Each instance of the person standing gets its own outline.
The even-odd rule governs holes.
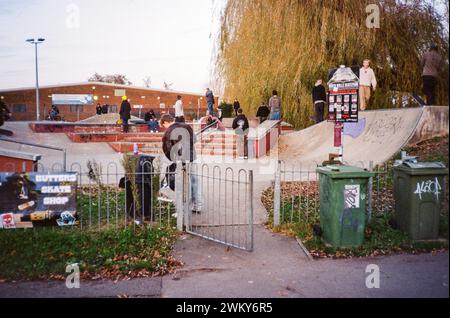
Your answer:
[[[174,106],[173,106],[175,110],[175,122],[177,122],[184,123],[185,121],[183,108],[182,99],[182,98],[179,94],[177,97],[177,100]]]
[[[127,96],[123,96],[122,99],[122,101],[119,113],[120,115],[121,121],[122,119],[123,131],[124,133],[128,133],[129,127],[128,122],[131,117],[131,106],[128,100]]]
[[[238,155],[239,157],[244,159],[248,159],[248,143],[249,123],[247,117],[243,114],[243,110],[239,108],[238,113],[238,114],[234,120],[233,119],[232,127],[235,131],[236,136],[237,134],[238,144]]]
[[[195,143],[195,136],[191,126],[182,122],[175,122],[173,118],[170,114],[165,114],[161,116],[160,125],[166,129],[162,138],[162,149],[165,156],[171,163],[168,168],[168,172],[172,172],[176,171],[177,161],[181,161],[184,167],[186,162],[193,162],[196,160]],[[192,164],[189,165],[190,187],[190,205],[193,213],[200,213],[201,209],[201,192],[200,185],[198,181],[198,176],[197,165]],[[179,147],[177,152],[172,150],[175,145]],[[188,140],[183,140],[183,136],[187,136]]]
[[[373,70],[370,66],[370,60],[366,58],[363,62],[363,66],[359,72],[360,78],[359,76],[360,81],[359,86],[360,106],[360,110],[364,111],[366,108],[371,96],[371,89],[376,90],[377,84],[376,78],[375,74]]]
[[[101,109],[102,114],[107,114],[108,112],[108,105],[106,104],[104,104]]]
[[[258,109],[256,115],[256,117],[258,117],[260,121],[260,124],[264,122],[268,117],[270,113],[270,109],[263,103]]]
[[[442,68],[443,60],[440,55],[438,51],[438,47],[436,44],[432,44],[429,49],[424,55],[421,62],[422,69],[423,91],[426,96],[426,105],[435,105],[435,95],[436,87],[440,72]]]
[[[326,91],[325,87],[321,84],[323,84],[322,79],[318,79],[315,84],[312,91],[312,96],[314,107],[315,115],[314,117],[316,124],[322,122],[324,119],[324,114],[326,99],[327,98]]]
[[[238,114],[238,110],[241,108],[240,103],[236,97],[233,104],[233,106],[235,113],[235,118]]]
[[[275,90],[273,90],[272,95],[272,96],[269,100],[269,105],[268,105],[271,111],[270,120],[280,120],[281,118],[281,100],[278,96],[278,92]]]
[[[96,107],[96,113],[97,115],[101,115],[102,113],[102,107],[100,103],[98,103]]]
[[[213,110],[215,102],[213,93],[208,87],[206,90],[206,95],[205,93],[207,103],[207,107],[208,113],[209,115],[213,115]]]
[[[6,120],[7,122],[11,117],[11,113],[9,109],[6,104],[2,101],[0,99],[0,126],[2,126]]]

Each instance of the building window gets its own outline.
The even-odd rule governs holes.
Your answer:
[[[77,112],[79,111],[81,114],[83,111],[83,105],[70,105],[70,112],[78,113]]]
[[[13,109],[11,110],[15,113],[22,113],[26,112],[26,104],[13,104]]]

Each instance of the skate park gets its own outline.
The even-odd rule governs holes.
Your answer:
[[[0,22],[9,27],[0,32],[4,44],[0,49],[4,75],[0,82],[0,298],[154,298],[167,314],[207,309],[183,298],[203,298],[202,305],[221,297],[224,308],[233,311],[240,298],[255,298],[255,307],[246,300],[241,311],[265,311],[269,305],[277,315],[281,306],[270,298],[309,298],[449,298],[449,207],[448,141],[449,129],[448,4],[444,1],[383,2],[366,3],[359,1],[174,0],[54,3],[49,0],[34,3],[18,0],[6,4]],[[296,302],[293,313],[303,305]],[[174,299],[166,306],[165,297]]]

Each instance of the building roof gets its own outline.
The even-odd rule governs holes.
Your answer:
[[[169,90],[158,89],[150,88],[135,86],[100,82],[91,82],[87,82],[69,83],[53,85],[45,85],[38,87],[41,89],[47,89],[64,87],[73,86],[82,86],[86,85],[99,86],[108,86],[117,88],[128,89],[134,89],[145,90],[154,92],[158,92],[178,94],[187,94],[192,95],[203,96],[203,93],[197,93],[181,91]],[[35,87],[21,87],[23,88],[0,89],[0,93],[29,90],[35,90]]]

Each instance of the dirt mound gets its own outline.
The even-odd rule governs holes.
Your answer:
[[[80,121],[77,123],[89,123],[108,124],[114,124],[120,119],[120,115],[116,113],[107,113],[109,114],[96,115]],[[132,115],[130,121],[139,120],[141,120],[137,117],[133,116]]]

